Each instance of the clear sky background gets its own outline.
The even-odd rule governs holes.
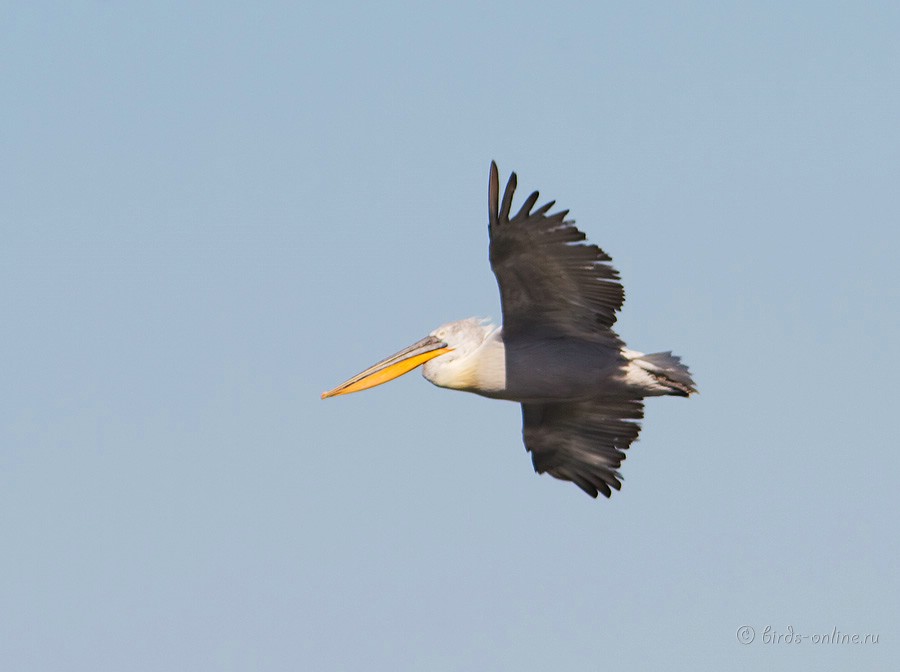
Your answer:
[[[92,3],[4,3],[0,16],[0,666],[5,670],[409,670],[886,669],[900,658],[900,455],[897,426],[900,326],[900,10],[895,2],[621,3]],[[632,348],[674,350],[692,366],[701,396],[649,400],[643,434],[623,466],[625,485],[611,500],[592,500],[571,485],[535,475],[521,442],[518,406],[434,388],[415,374],[369,392],[322,402],[318,394],[449,320],[501,314],[487,258],[487,179],[490,160],[519,174],[520,189],[556,199],[615,260],[629,297],[617,328]],[[832,631],[879,636],[878,644],[814,644]],[[764,644],[764,628],[808,636],[798,644]],[[746,624],[757,631],[753,644],[740,644],[735,633]]]

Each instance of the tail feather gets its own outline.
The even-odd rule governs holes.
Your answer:
[[[629,351],[627,355],[631,362],[638,370],[633,373],[629,372],[629,377],[637,380],[647,377],[656,394],[686,396],[697,392],[696,386],[686,365],[681,363],[681,358],[670,351],[649,354],[645,354]]]

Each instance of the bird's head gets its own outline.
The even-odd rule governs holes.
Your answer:
[[[424,364],[424,374],[427,379],[440,385],[439,380],[447,371],[473,353],[493,331],[494,327],[477,318],[468,318],[440,326],[423,339],[377,363],[333,389],[322,394],[322,399],[364,390],[390,381]]]

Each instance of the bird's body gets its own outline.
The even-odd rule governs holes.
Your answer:
[[[589,399],[599,396],[629,393],[626,373],[628,360],[624,352],[613,352],[596,344],[569,338],[521,339],[506,343],[502,328],[473,318],[469,318],[440,326],[432,334],[453,348],[453,353],[429,360],[423,367],[423,376],[437,386],[476,393],[486,397],[523,402],[544,402]],[[568,371],[566,376],[555,375],[562,370]]]
[[[523,411],[523,437],[537,471],[574,482],[592,497],[622,487],[618,468],[631,442],[638,437],[644,396],[687,396],[696,391],[688,370],[672,353],[645,354],[627,349],[612,328],[625,294],[607,255],[597,246],[580,243],[586,238],[562,212],[548,215],[552,202],[533,210],[539,194],[534,191],[515,216],[509,216],[517,179],[513,172],[500,203],[497,168],[492,162],[489,189],[490,260],[500,288],[504,326],[497,327],[473,318],[445,324],[417,343],[375,365],[327,393],[322,398],[366,389],[387,381],[424,363],[423,376],[438,386],[521,403]]]

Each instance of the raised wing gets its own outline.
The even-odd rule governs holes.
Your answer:
[[[490,261],[500,289],[505,339],[525,334],[549,337],[564,336],[619,343],[618,338],[611,329],[624,299],[624,291],[617,272],[608,262],[612,259],[596,245],[581,243],[587,237],[566,218],[568,211],[547,214],[556,202],[552,201],[532,210],[539,197],[539,192],[532,193],[514,216],[509,217],[517,180],[515,172],[510,177],[500,202],[497,165],[492,161],[489,186]]]
[[[523,437],[526,448],[531,453],[535,472],[548,473],[559,479],[572,481],[593,498],[602,493],[609,498],[612,489],[621,489],[621,477],[617,470],[626,456],[624,452],[637,437],[640,430],[639,420],[643,417],[643,405],[641,401],[618,398],[603,398],[588,401],[551,404],[523,403]]]

